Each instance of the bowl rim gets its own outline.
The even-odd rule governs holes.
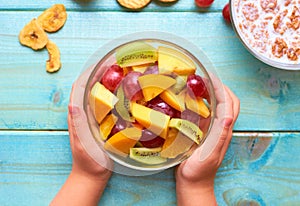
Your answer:
[[[300,70],[300,59],[298,63],[285,63],[269,58],[266,56],[260,53],[255,49],[254,49],[249,45],[248,45],[247,41],[244,36],[240,30],[238,26],[238,22],[236,17],[236,13],[234,9],[234,2],[237,0],[229,0],[230,10],[230,16],[234,31],[245,48],[255,57],[262,62],[271,66],[279,69],[292,71],[296,71]]]

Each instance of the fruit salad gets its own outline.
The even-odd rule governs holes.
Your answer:
[[[114,54],[115,62],[110,65],[106,65],[106,70],[92,86],[89,96],[89,102],[93,115],[99,126],[99,141],[104,142],[104,149],[114,155],[144,164],[151,165],[161,164],[185,154],[196,146],[202,144],[211,122],[211,111],[210,98],[207,79],[197,74],[197,68],[193,60],[185,53],[178,49],[167,46],[155,46],[145,41],[134,41],[119,47]]]

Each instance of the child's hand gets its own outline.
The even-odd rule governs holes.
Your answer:
[[[178,203],[180,205],[216,205],[216,202],[214,194],[214,179],[218,169],[221,164],[227,150],[232,137],[232,130],[235,122],[238,116],[240,103],[237,97],[225,86],[220,84],[215,86],[215,92],[217,101],[216,118],[212,127],[211,131],[203,145],[196,149],[192,155],[185,161],[179,165],[176,171],[176,188]]]
[[[68,121],[70,140],[70,144],[72,152],[72,156],[73,160],[71,173],[61,189],[60,190],[51,203],[51,205],[70,205],[74,206],[79,205],[97,205],[100,199],[112,172],[113,163],[103,151],[96,144],[89,127],[86,115],[83,109],[83,102],[84,92],[88,77],[92,69],[89,69],[83,73],[77,81],[74,84],[71,92],[68,117]],[[90,148],[86,151],[84,147]]]
[[[70,143],[72,151],[73,160],[72,173],[81,174],[93,178],[99,179],[99,178],[104,180],[109,178],[113,165],[112,161],[109,158],[98,146],[95,142],[94,138],[90,130],[88,123],[87,117],[84,111],[83,106],[83,100],[84,96],[85,88],[87,84],[88,78],[93,68],[91,67],[81,74],[79,78],[74,82],[70,96],[69,110],[68,117],[68,122],[70,138]],[[83,147],[88,147],[87,152]]]
[[[87,121],[86,116],[83,110],[78,107],[73,105],[74,106],[69,106],[68,123],[69,126],[70,144],[72,152],[73,161],[72,168],[72,174],[80,175],[86,177],[84,178],[89,178],[95,181],[103,181],[107,182],[111,174],[111,170],[107,168],[112,168],[112,162],[102,150],[97,151],[99,152],[97,156],[102,156],[101,164],[95,161],[87,152],[84,148],[80,141],[79,135],[85,135],[85,137],[90,134]]]

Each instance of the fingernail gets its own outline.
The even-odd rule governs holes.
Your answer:
[[[226,129],[230,127],[233,121],[234,120],[230,117],[226,117],[228,118],[224,118],[222,123],[224,128],[226,128]]]
[[[76,105],[72,104],[74,105],[68,105],[68,109],[70,114],[72,115],[70,116],[74,116],[72,117],[79,115],[80,113],[80,108]]]

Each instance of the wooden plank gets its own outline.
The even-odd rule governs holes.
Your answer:
[[[300,201],[300,157],[298,153],[300,142],[299,133],[234,133],[234,137],[222,165],[217,174],[215,189],[219,205],[235,205],[239,202],[247,202],[251,201],[260,205],[298,205]],[[38,132],[21,131],[17,132],[5,131],[0,131],[0,205],[44,205],[48,204],[64,182],[71,170],[71,155],[69,147],[68,132]],[[175,186],[173,174],[174,170],[170,169],[161,173],[140,177],[131,177],[114,174],[110,181],[101,201],[101,205],[176,205]]]
[[[63,2],[58,0],[46,1],[44,0],[37,2],[33,0],[29,0],[25,2],[18,0],[14,0],[7,2],[4,0],[0,0],[0,10],[34,10],[34,11],[39,10],[41,11],[48,8],[54,4],[59,3],[59,4],[63,3],[68,11],[105,11],[131,11],[123,7],[118,4],[116,0],[85,0],[65,1]],[[226,0],[219,0],[214,2],[210,8],[206,9],[201,9],[196,6],[193,0],[187,1],[183,0],[179,0],[174,3],[161,3],[156,0],[154,0],[144,8],[140,11],[165,12],[192,11],[193,12],[209,12],[220,11],[227,2]]]
[[[45,73],[45,62],[48,58],[48,53],[44,50],[36,52],[19,44],[17,35],[27,21],[36,16],[39,12],[1,12],[1,21],[3,25],[0,29],[0,105],[1,114],[0,129],[67,129],[66,120],[67,108],[71,86],[73,82],[82,70],[86,60],[92,54],[102,45],[114,38],[133,32],[146,31],[150,29],[174,33],[189,40],[204,51],[215,65],[219,77],[241,98],[241,112],[235,129],[241,131],[253,130],[262,131],[287,131],[300,130],[300,107],[298,103],[300,99],[299,80],[300,72],[290,72],[272,68],[260,62],[250,55],[241,44],[230,27],[221,18],[219,13],[209,13],[205,15],[200,15],[196,13],[185,13],[181,15],[174,13],[118,13],[114,12],[96,13],[87,12],[87,13],[70,12],[68,21],[63,29],[57,33],[49,34],[49,38],[56,42],[61,50],[63,68],[58,73],[52,74]],[[151,24],[145,24],[144,19],[152,18]],[[198,26],[188,26],[197,22]],[[136,27],[129,27],[129,22]],[[91,24],[84,23],[83,19]]]
[[[37,16],[40,12],[2,11],[0,17],[2,24],[0,28],[0,129],[44,129],[67,130],[66,122],[67,108],[71,86],[73,82],[81,72],[88,58],[100,47],[114,38],[135,32],[155,30],[165,32],[170,32],[187,39],[203,50],[212,61],[220,78],[237,94],[241,101],[241,112],[235,128],[238,131],[300,131],[300,107],[298,103],[300,95],[299,83],[300,72],[290,72],[272,68],[255,59],[240,43],[231,27],[223,21],[220,13],[185,13],[147,12],[133,13],[111,12],[69,12],[69,18],[63,29],[56,33],[49,34],[49,38],[56,42],[61,50],[62,68],[58,73],[52,74],[45,73],[45,61],[49,58],[46,50],[36,52],[19,44],[18,39],[18,33],[30,19]],[[145,23],[145,19],[151,19],[151,21]]]

